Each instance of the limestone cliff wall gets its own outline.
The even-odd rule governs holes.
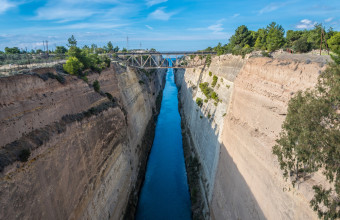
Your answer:
[[[207,202],[204,207],[209,209],[209,218],[216,219],[316,219],[317,217],[308,205],[312,195],[311,185],[320,180],[317,175],[305,182],[300,184],[298,188],[294,188],[283,179],[276,159],[272,154],[271,150],[279,134],[286,113],[288,101],[296,91],[312,87],[317,81],[317,77],[325,67],[326,60],[318,59],[316,61],[306,60],[302,57],[289,55],[273,58],[254,57],[243,59],[239,57],[228,55],[213,58],[210,67],[181,70],[176,72],[177,85],[181,88],[179,97],[186,126],[192,137],[191,141],[202,167],[200,176]],[[214,89],[222,102],[215,105],[211,99],[200,108],[195,102],[196,98],[206,99],[198,87],[199,83],[207,82],[211,84],[214,75],[218,76],[218,82]]]
[[[99,74],[93,73],[88,76],[88,83],[74,76],[65,75],[65,83],[61,83],[47,72],[57,73],[50,69],[34,75],[24,75],[0,78],[0,199],[0,219],[121,219],[125,214],[130,196],[138,191],[138,179],[145,168],[148,153],[151,148],[153,128],[157,112],[156,103],[165,82],[165,71],[154,71],[147,74],[133,69],[127,69],[114,63],[110,68]],[[30,149],[31,155],[26,163],[18,160],[23,149]],[[92,84],[95,80],[99,80],[101,94],[94,91]],[[109,92],[113,98],[113,102],[104,94]]]

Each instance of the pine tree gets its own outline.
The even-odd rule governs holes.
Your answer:
[[[266,40],[266,46],[269,51],[274,51],[280,48],[284,45],[285,41],[284,36],[284,30],[282,26],[277,24],[274,22],[271,23],[271,24],[267,26],[267,30],[268,34]]]

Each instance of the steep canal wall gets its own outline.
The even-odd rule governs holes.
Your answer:
[[[204,215],[204,219],[317,219],[316,215],[310,207],[309,202],[313,193],[311,187],[314,182],[319,180],[317,174],[295,188],[283,179],[278,163],[271,150],[280,131],[286,112],[289,99],[298,91],[314,86],[318,76],[325,67],[327,60],[320,58],[310,59],[297,55],[287,56],[279,55],[275,58],[254,57],[242,59],[240,56],[224,55],[213,57],[211,65],[202,68],[180,69],[175,72],[176,82],[179,89],[179,98],[183,123],[183,130],[187,147],[186,154],[188,167],[196,163],[199,172],[193,175],[190,187],[192,200],[200,198],[193,208],[194,215],[199,219]],[[207,99],[200,87],[200,83],[209,83],[209,87],[218,95],[218,102],[212,98]],[[198,162],[192,163],[196,158]]]
[[[159,109],[166,72],[162,70],[143,72],[113,64],[100,74],[92,73],[88,76],[88,83],[74,76],[59,74],[57,69],[37,69],[33,75],[22,75],[0,78],[0,215],[0,219],[120,219],[134,207],[144,173],[148,154],[153,141],[155,122]],[[95,92],[92,84],[97,79],[99,83],[101,92]]]

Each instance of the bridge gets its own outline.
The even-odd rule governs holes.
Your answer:
[[[201,66],[206,64],[211,56],[216,54],[216,52],[208,52],[186,51],[162,52],[155,52],[151,51],[145,52],[141,52],[135,51],[137,52],[125,52],[127,53],[122,52],[116,53],[117,57],[113,58],[114,61],[122,62],[126,64],[127,66],[144,69],[167,68],[192,68]],[[186,59],[187,56],[191,56],[190,60]]]

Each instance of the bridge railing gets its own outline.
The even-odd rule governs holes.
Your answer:
[[[146,69],[157,68],[192,68],[200,66],[205,65],[208,56],[215,55],[217,52],[210,52],[188,51],[172,51],[170,52],[136,52],[116,53],[116,61],[122,61],[127,65],[133,67]],[[198,59],[193,59],[191,57],[189,61],[186,57],[187,56],[194,57],[200,56]],[[170,61],[172,64],[170,67],[168,64]]]

